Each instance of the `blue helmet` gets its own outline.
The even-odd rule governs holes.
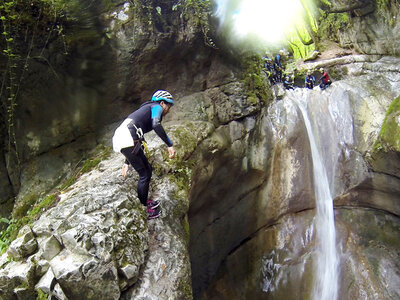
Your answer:
[[[151,101],[164,101],[172,105],[174,105],[174,101],[172,96],[168,91],[162,90],[157,90],[153,95]]]

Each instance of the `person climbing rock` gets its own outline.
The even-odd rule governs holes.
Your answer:
[[[312,75],[310,71],[308,71],[306,76],[305,79],[305,87],[309,89],[313,89],[315,84],[315,80],[316,80],[314,76]]]
[[[322,68],[320,68],[320,72],[322,73],[322,77],[320,79],[321,82],[319,86],[320,86],[321,90],[323,90],[329,86],[330,86],[332,82],[331,81],[329,76],[326,71]]]
[[[161,124],[162,119],[170,110],[174,103],[173,97],[169,92],[162,90],[158,90],[153,95],[150,101],[144,103],[136,110],[129,115],[115,131],[113,138],[113,148],[115,152],[121,152],[126,158],[124,165],[122,167],[122,176],[126,178],[130,165],[139,173],[139,180],[137,190],[138,198],[143,205],[147,207],[148,218],[153,219],[159,217],[161,210],[159,206],[159,201],[148,200],[148,195],[150,182],[152,175],[152,168],[146,157],[143,147],[144,143],[144,134],[152,130],[164,141],[168,148],[169,158],[174,158],[176,154],[173,144]]]

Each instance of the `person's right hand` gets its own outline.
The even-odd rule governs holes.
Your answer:
[[[173,146],[169,147],[168,148],[169,158],[171,159],[175,157],[176,153],[175,148],[174,150]]]
[[[128,173],[129,167],[129,166],[128,164],[124,164],[122,167],[122,175],[125,179]]]

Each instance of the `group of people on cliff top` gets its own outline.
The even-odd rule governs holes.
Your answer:
[[[283,51],[281,50],[275,57],[273,61],[267,54],[263,58],[264,63],[263,68],[263,70],[267,76],[272,86],[273,85],[282,82],[282,70],[283,72],[282,61]]]
[[[320,82],[319,86],[321,90],[323,90],[330,86],[332,82],[329,76],[326,71],[322,68],[319,69],[319,70],[322,74],[322,75],[319,80]],[[315,85],[316,80],[314,75],[309,71],[308,71],[306,76],[305,79],[305,87],[309,89],[313,89]]]
[[[279,83],[283,83],[283,86],[287,89],[294,89],[294,76],[287,74],[283,77],[283,65],[282,61],[284,56],[284,51],[280,50],[278,54],[276,54],[274,60],[269,57],[267,53],[263,58],[263,70],[269,80],[271,85]],[[325,89],[332,83],[330,78],[326,71],[322,68],[318,69],[322,74],[319,80],[320,82],[319,86],[321,90]],[[305,78],[305,87],[309,89],[313,89],[316,83],[316,79],[314,75],[309,71],[308,71]]]

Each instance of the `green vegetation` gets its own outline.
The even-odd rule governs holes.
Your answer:
[[[378,139],[374,146],[374,150],[377,151],[381,149],[388,150],[394,150],[400,152],[400,97],[397,97],[391,104],[388,109],[382,126],[379,135]]]
[[[101,161],[107,159],[110,155],[112,151],[111,147],[106,147],[100,144],[94,151],[94,155],[83,162],[78,166],[76,171],[72,172],[71,176],[68,178],[50,193],[42,197],[34,194],[27,196],[19,201],[18,205],[14,207],[12,218],[9,220],[4,218],[0,219],[0,222],[8,224],[7,228],[0,232],[0,253],[4,253],[7,249],[12,241],[17,237],[19,231],[23,226],[32,224],[36,220],[48,209],[56,205],[59,200],[59,195],[64,192],[74,183],[75,183],[80,176],[96,168]]]
[[[37,292],[37,296],[36,300],[46,300],[48,299],[48,295],[41,290],[39,289]]]
[[[210,0],[189,0],[185,1],[179,2],[171,7],[170,13],[184,19],[185,26],[194,27],[199,27],[203,35],[205,44],[214,47],[214,43],[209,36],[210,27],[209,26],[209,18],[212,11]],[[133,6],[133,19],[143,24],[148,32],[154,32],[157,27],[157,30],[168,31],[168,29],[171,25],[171,20],[168,20],[168,15],[163,10],[161,6],[154,6],[153,3],[144,3],[144,1],[138,0],[132,0],[131,2]]]
[[[302,0],[301,3],[303,7],[303,14],[301,20],[297,20],[295,27],[293,31],[286,34],[286,39],[295,59],[304,58],[308,57],[311,52],[315,50],[316,37],[318,30],[318,25],[316,17],[314,1],[308,0]]]
[[[62,193],[75,183],[80,176],[84,174],[89,172],[97,167],[101,161],[105,160],[110,157],[112,151],[112,147],[106,147],[103,145],[98,145],[94,151],[94,155],[91,157],[80,163],[67,179],[60,185],[59,189]]]
[[[0,232],[0,253],[4,253],[7,249],[12,241],[17,238],[19,230],[24,226],[32,224],[42,213],[51,207],[56,203],[58,198],[57,194],[51,194],[37,200],[36,196],[29,196],[21,202],[23,203],[13,211],[13,216],[11,220],[1,219],[0,221],[8,224],[8,227],[4,230]]]
[[[181,295],[181,299],[193,299],[193,292],[191,284],[189,275],[186,276],[188,277],[181,278],[178,285],[178,290],[184,295]]]
[[[216,47],[209,35],[210,30],[209,19],[212,11],[211,0],[186,0],[184,6],[184,17],[191,23],[195,26],[199,26],[203,34],[204,41],[207,46]]]
[[[376,0],[376,9],[379,16],[380,17],[384,19],[389,25],[393,27],[396,23],[397,20],[396,9],[391,9],[392,1],[388,0]]]
[[[19,168],[21,163],[15,125],[16,121],[15,111],[19,103],[20,94],[24,92],[27,76],[34,61],[39,62],[48,67],[49,73],[57,77],[58,66],[54,65],[56,60],[52,58],[49,48],[55,49],[59,61],[61,55],[68,55],[69,49],[82,40],[100,44],[101,40],[100,36],[102,33],[98,31],[93,16],[93,4],[89,1],[69,0],[0,0],[0,64],[1,76],[0,99],[2,106],[0,123],[2,130],[1,134],[5,139],[4,143],[8,152],[14,154],[7,157],[9,165],[14,165]],[[115,6],[112,0],[102,0],[95,3],[99,13],[103,7]]]
[[[64,9],[66,1],[56,0],[6,1],[0,1],[0,12],[1,28],[2,32],[0,40],[0,45],[3,50],[0,54],[0,61],[2,60],[6,63],[0,67],[4,71],[2,74],[2,84],[0,90],[0,96],[6,117],[3,121],[8,129],[7,133],[8,139],[8,150],[15,154],[18,168],[20,164],[15,128],[15,110],[18,104],[18,98],[23,82],[24,76],[29,66],[30,60],[34,58],[41,59],[48,62],[43,55],[44,51],[50,40],[57,36],[63,36],[63,20],[65,16],[62,12]]]
[[[341,13],[327,14],[322,11],[319,22],[319,26],[320,26],[318,31],[319,35],[321,41],[328,40],[339,42],[339,37],[338,39],[337,33],[346,31],[350,23],[350,19],[348,13]],[[323,50],[324,48],[323,44],[318,45],[320,50]]]
[[[328,71],[332,79],[337,80],[341,80],[344,76],[348,74],[348,68],[346,66],[342,67],[335,66],[337,67],[330,68],[329,71]]]
[[[256,105],[259,101],[259,99],[266,103],[270,98],[270,97],[266,83],[265,78],[262,73],[262,61],[260,57],[256,55],[248,55],[246,59],[243,62],[243,68],[242,66],[244,77],[242,80],[248,97],[249,102]]]
[[[42,199],[37,203],[34,206],[28,213],[28,216],[35,217],[39,215],[39,214],[52,206],[56,201],[57,200],[57,196],[53,194],[51,195],[49,195]]]
[[[301,38],[299,38],[299,34],[293,34],[289,35],[288,33],[287,38],[292,52],[295,59],[304,58],[306,58],[311,52],[315,50],[315,44],[313,43],[309,45],[306,45],[303,43]],[[302,34],[309,34],[306,32],[302,32],[304,33],[299,33]]]

